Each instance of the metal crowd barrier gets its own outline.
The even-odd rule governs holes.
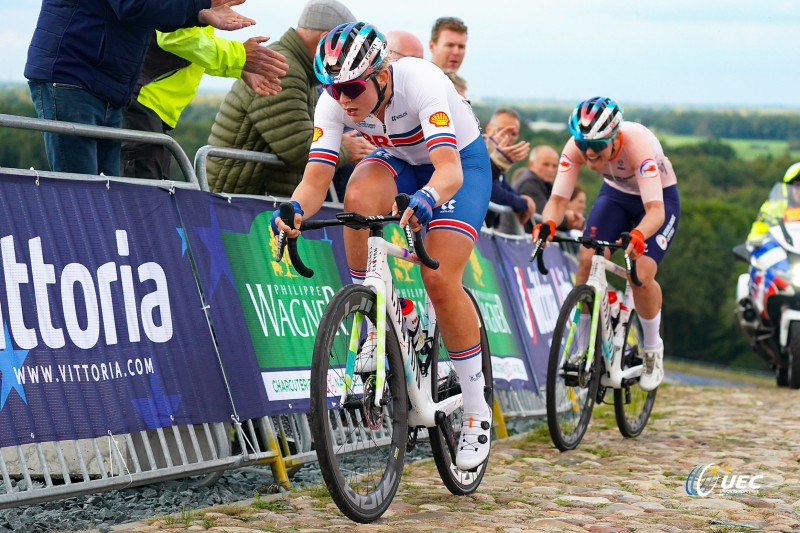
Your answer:
[[[259,463],[271,466],[276,483],[288,487],[290,472],[305,463],[316,461],[307,414],[283,414],[228,423],[186,425],[121,435],[109,435],[92,439],[55,442],[0,448],[0,508],[31,504],[205,474],[197,483],[203,485],[214,483],[225,470]],[[167,147],[175,158],[187,183],[119,177],[93,176],[11,168],[17,174],[51,178],[136,183],[165,188],[184,187],[207,191],[206,161],[209,156],[252,161],[273,166],[284,165],[275,155],[209,146],[199,148],[193,166],[178,143],[167,135],[46,120],[0,114],[0,126],[90,137],[149,142]],[[495,408],[504,432],[503,419],[544,417],[544,391],[512,390],[497,390]],[[510,212],[509,208],[492,204],[490,208],[499,212]],[[331,427],[332,434],[338,435],[344,431],[344,426]],[[334,202],[325,205],[342,206],[332,190]],[[358,423],[348,419],[343,424]]]

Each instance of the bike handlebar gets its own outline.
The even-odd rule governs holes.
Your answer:
[[[408,194],[398,194],[395,199],[398,207],[398,214],[385,216],[381,215],[373,216],[367,216],[351,212],[340,212],[336,214],[336,219],[318,220],[304,220],[301,224],[300,231],[318,229],[335,226],[345,226],[355,229],[371,229],[393,222],[399,222],[410,201]],[[289,258],[292,265],[299,274],[308,278],[312,277],[315,272],[304,264],[297,250],[297,238],[286,238],[285,230],[279,232],[275,262],[280,262],[284,254],[284,250],[288,245]],[[439,261],[431,257],[425,248],[421,232],[413,232],[407,223],[404,232],[408,247],[412,249],[421,264],[434,270],[439,268]],[[289,227],[293,227],[295,211],[291,202],[280,203],[279,211],[281,220]]]
[[[552,242],[566,242],[578,244],[601,253],[604,248],[625,250],[630,242],[631,235],[627,232],[621,234],[621,244],[614,243],[583,236],[573,237],[564,237],[553,234]],[[550,232],[550,228],[549,224],[541,224],[539,237],[534,244],[534,249],[531,256],[531,261],[536,260],[538,269],[542,275],[547,275],[549,271],[545,266],[542,252]],[[642,286],[642,282],[638,277],[635,260],[631,260],[628,254],[624,254],[626,270],[633,284],[637,286]]]

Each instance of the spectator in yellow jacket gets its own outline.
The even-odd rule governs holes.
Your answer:
[[[285,57],[280,53],[262,45],[268,37],[253,37],[242,43],[215,36],[213,26],[187,28],[167,33],[156,31],[147,53],[144,64],[133,95],[123,114],[123,126],[128,129],[165,133],[175,128],[181,114],[195,96],[203,74],[222,77],[241,78],[257,93],[265,96],[277,94],[281,90],[279,78],[289,70]],[[172,156],[166,147],[152,144],[126,141],[122,147],[121,163],[123,176],[152,179],[169,179]]]

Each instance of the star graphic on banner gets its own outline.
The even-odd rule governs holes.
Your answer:
[[[227,258],[221,236],[221,229],[212,203],[210,204],[211,212],[211,227],[194,227],[195,231],[202,242],[209,252],[210,256],[209,280],[207,285],[208,291],[208,301],[212,298],[217,284],[224,275],[233,283],[233,276]]]
[[[0,389],[0,409],[2,409],[11,391],[15,389],[23,401],[27,404],[25,393],[23,386],[18,380],[13,368],[21,369],[28,354],[28,350],[14,350],[7,324],[3,322],[4,335],[5,339],[5,349],[0,352],[0,371],[2,382]]]
[[[165,395],[156,373],[150,376],[150,383],[152,396],[131,400],[134,407],[144,419],[147,429],[155,429],[161,427],[169,426],[173,424],[173,416],[177,410],[181,400],[181,395]]]
[[[176,228],[176,230],[181,240],[181,253],[182,257],[184,256],[187,250],[187,244],[185,230],[184,232],[183,228],[178,227],[180,228]]]

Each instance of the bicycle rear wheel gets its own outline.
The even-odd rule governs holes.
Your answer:
[[[403,363],[399,345],[392,331],[386,333],[386,382],[382,389],[383,404],[377,409],[373,402],[376,392],[375,373],[355,374],[355,383],[345,383],[345,367],[356,313],[364,314],[364,324],[356,333],[363,340],[367,321],[374,324],[376,319],[376,296],[372,291],[359,285],[348,285],[334,295],[321,318],[313,353],[310,389],[310,425],[321,472],[333,500],[344,515],[357,522],[368,523],[378,519],[389,506],[397,490],[403,469],[408,429],[407,416],[407,397]],[[341,402],[343,389],[347,393]]]
[[[594,357],[589,370],[585,370],[589,346],[590,332],[578,332],[578,322],[582,312],[591,313],[596,293],[592,287],[584,284],[574,287],[565,300],[559,313],[552,339],[548,365],[546,391],[546,407],[549,432],[554,445],[561,451],[574,449],[580,442],[589,424],[598,389],[602,364],[601,332],[598,326]]]
[[[619,430],[624,437],[631,438],[637,437],[644,429],[652,411],[656,396],[657,389],[648,392],[640,389],[637,378],[630,382],[624,383],[622,389],[614,389],[614,400],[615,414]],[[643,334],[638,315],[634,309],[631,313],[626,329],[625,343],[622,354],[621,369],[624,371],[629,368],[643,365],[642,351]]]
[[[460,434],[463,409],[458,409],[445,419],[443,423],[433,428],[428,428],[431,449],[440,477],[450,492],[455,495],[466,495],[475,491],[481,482],[486,470],[489,458],[474,469],[466,471],[457,468],[455,461]],[[462,393],[458,377],[450,361],[448,353],[441,341],[437,324],[433,338],[433,347],[434,353],[429,370],[434,377],[431,381],[432,385],[432,396],[435,401],[441,401],[451,396]],[[474,298],[468,290],[464,289],[470,297],[478,315],[481,347],[482,351],[482,369],[486,385],[484,392],[487,403],[491,408],[493,404],[493,382],[490,350],[482,316]]]

